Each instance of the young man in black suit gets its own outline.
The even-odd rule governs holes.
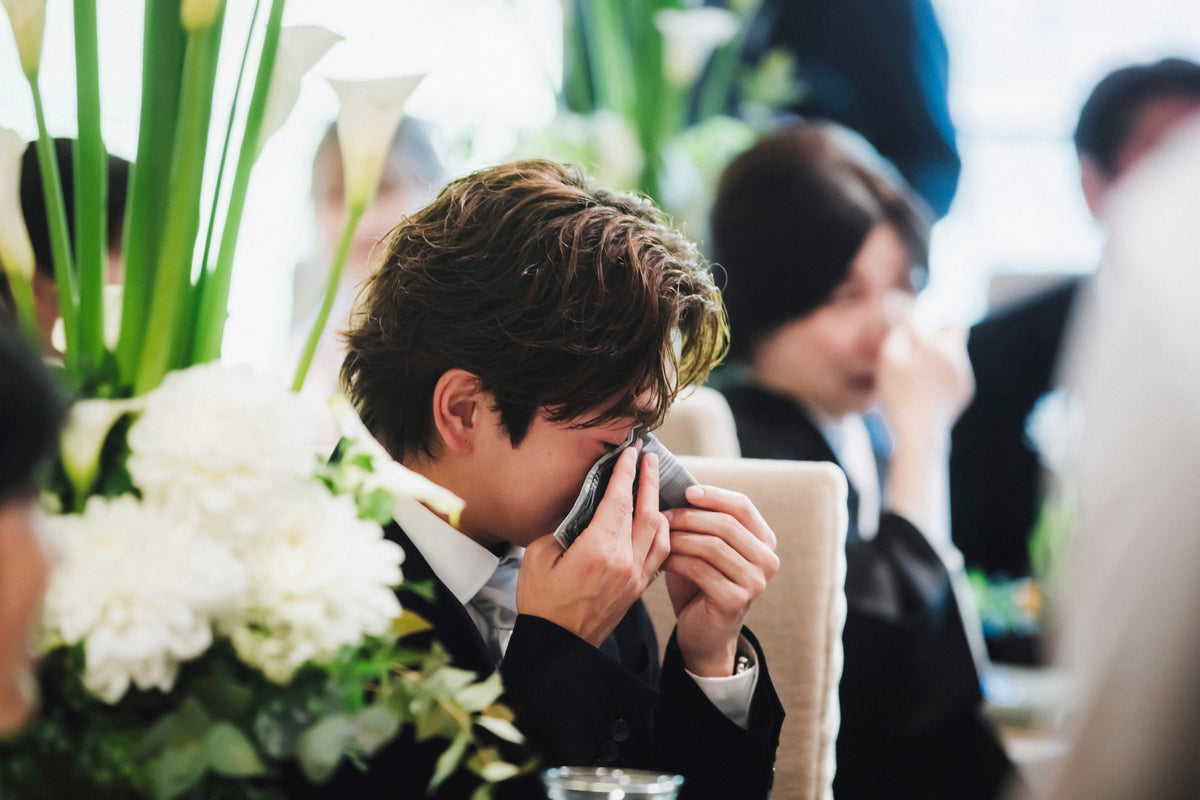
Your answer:
[[[399,513],[388,534],[405,547],[407,580],[433,579],[433,600],[403,591],[402,601],[435,624],[434,634],[464,668],[503,675],[506,701],[541,764],[641,767],[680,773],[686,780],[683,797],[766,797],[782,713],[757,643],[741,622],[778,567],[772,532],[747,498],[712,486],[689,489],[689,508],[659,512],[657,457],[630,448],[621,455],[593,520],[565,552],[552,535],[569,510],[592,463],[624,442],[630,431],[659,423],[680,388],[702,380],[724,351],[727,335],[720,295],[699,253],[644,199],[596,188],[574,170],[544,161],[527,161],[481,171],[450,184],[434,202],[391,231],[351,326],[342,379],[365,424],[398,461],[458,494],[466,503],[457,528],[417,503]],[[364,777],[344,767],[335,784],[364,797],[419,797],[441,747],[406,738],[379,754]],[[679,621],[660,669],[655,638],[639,596],[664,571]],[[535,777],[502,787],[501,796],[541,797]],[[470,789],[455,784],[444,794],[464,797]],[[506,606],[498,621],[487,608]]]

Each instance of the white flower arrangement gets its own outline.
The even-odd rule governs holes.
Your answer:
[[[257,2],[247,30],[226,30],[225,0],[156,0],[144,3],[144,73],[136,166],[132,172],[117,306],[106,295],[106,153],[101,130],[98,0],[74,0],[77,128],[74,237],[69,235],[57,160],[39,86],[46,0],[1,0],[36,110],[37,146],[61,319],[55,339],[63,380],[78,396],[62,440],[58,468],[46,486],[47,528],[61,557],[48,588],[39,678],[45,698],[40,715],[16,740],[0,742],[0,792],[6,800],[47,797],[264,798],[291,761],[310,782],[323,782],[347,759],[366,769],[373,754],[407,726],[422,740],[446,739],[430,788],[464,767],[484,781],[475,796],[490,797],[490,783],[520,772],[478,734],[521,740],[499,698],[499,675],[478,683],[475,674],[453,668],[440,645],[417,648],[398,637],[430,628],[398,601],[403,551],[382,532],[399,495],[416,498],[455,521],[462,501],[393,461],[343,400],[334,407],[345,434],[333,462],[313,450],[323,413],[283,386],[248,369],[219,366],[234,261],[251,173],[262,148],[290,113],[305,74],[341,37],[314,26],[283,28],[284,0]],[[350,185],[348,217],[329,270],[327,297],[291,380],[299,390],[327,317],[355,228],[375,194],[385,153],[420,75],[355,84],[340,82],[343,169]],[[17,193],[16,169],[26,142],[0,128],[0,268],[9,281],[18,318],[32,340],[40,334],[31,283],[35,265]],[[214,102],[222,44],[232,38],[243,54],[231,106]],[[225,130],[224,139],[210,148],[209,130]]]
[[[319,462],[307,443],[316,439],[321,420],[299,395],[250,370],[209,364],[170,373],[159,388],[147,395],[127,436],[129,473],[142,498],[127,494],[110,500],[92,496],[81,515],[50,515],[46,525],[63,562],[54,573],[47,600],[50,641],[86,645],[85,686],[105,702],[117,703],[128,688],[171,690],[180,664],[205,652],[219,633],[230,637],[241,659],[283,685],[307,662],[326,663],[340,650],[370,636],[385,636],[402,610],[393,589],[401,583],[402,548],[384,538],[378,522],[361,519],[352,495],[335,495],[313,475]],[[129,405],[114,403],[119,413]]]

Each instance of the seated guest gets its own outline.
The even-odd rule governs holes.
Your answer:
[[[21,338],[15,326],[0,314],[0,443],[0,736],[14,732],[23,724],[33,707],[36,695],[30,652],[30,638],[47,580],[47,564],[34,531],[35,474],[39,465],[53,450],[63,407],[37,357]]]
[[[29,142],[22,157],[20,184],[21,209],[34,252],[35,266],[33,289],[39,328],[42,335],[41,348],[46,355],[58,355],[58,350],[52,342],[52,333],[59,314],[57,287],[52,256],[50,225],[35,142]],[[130,167],[130,163],[120,157],[108,155],[107,236],[108,247],[105,280],[107,284],[120,284],[122,273],[121,247]],[[57,138],[54,142],[60,173],[65,206],[68,237],[72,243],[75,239],[75,209],[73,155],[74,146],[71,139]],[[6,279],[0,270],[0,310],[14,306]]]
[[[1060,285],[988,316],[971,329],[967,347],[977,380],[977,393],[952,432],[951,487],[954,538],[970,566],[1015,577],[1030,574],[1029,539],[1043,500],[1040,459],[1025,433],[1028,416],[1042,397],[1057,387],[1063,342],[1084,278],[1072,278]],[[1095,85],[1081,109],[1073,136],[1080,169],[1080,187],[1089,210],[1103,228],[1107,199],[1121,177],[1184,121],[1200,111],[1200,63],[1180,58],[1167,58],[1156,62],[1127,65],[1111,72]]]
[[[846,589],[848,614],[843,638],[845,657],[834,791],[836,798],[988,798],[996,795],[1011,766],[990,728],[979,715],[981,696],[973,646],[979,639],[978,621],[966,622],[951,576],[961,575],[962,561],[950,542],[945,472],[950,427],[970,396],[973,382],[961,339],[946,331],[930,337],[903,320],[914,296],[913,272],[926,261],[928,225],[915,200],[860,137],[832,123],[796,124],[769,134],[731,163],[721,178],[711,220],[715,260],[726,271],[732,354],[739,368],[721,384],[735,418],[742,454],[747,457],[826,461],[841,465],[850,483]],[[881,422],[872,411],[879,403],[892,441],[885,447]]]
[[[449,184],[432,203],[397,226],[382,244],[383,257],[352,320],[342,381],[366,424],[399,462],[458,494],[466,503],[457,527],[417,503],[399,513],[387,534],[404,547],[406,579],[433,582],[432,600],[402,589],[402,603],[428,619],[458,665],[484,675],[500,670],[507,702],[541,765],[601,765],[651,768],[684,775],[683,798],[766,798],[783,715],[760,650],[742,620],[778,566],[772,532],[746,497],[711,486],[690,488],[687,509],[659,512],[657,458],[629,447],[619,458],[593,520],[565,552],[552,534],[571,508],[592,462],[621,445],[632,430],[660,422],[681,387],[701,381],[724,352],[727,335],[719,291],[699,253],[644,199],[594,187],[576,171],[544,161],[526,161],[484,170]],[[432,773],[441,743],[415,741],[409,733],[380,753],[365,775],[345,766],[320,793],[333,797],[419,797]],[[661,668],[654,633],[640,596],[659,571],[665,571],[678,622]],[[544,797],[535,775],[501,787],[501,796]],[[471,788],[449,784],[440,795],[466,798]]]

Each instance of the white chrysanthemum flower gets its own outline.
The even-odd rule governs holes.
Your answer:
[[[147,396],[144,412],[128,433],[130,475],[148,501],[165,505],[194,506],[230,520],[245,530],[258,522],[254,513],[264,498],[281,491],[290,492],[288,485],[311,474],[315,463],[312,445],[321,422],[321,410],[273,379],[259,375],[246,366],[232,368],[209,363],[168,374],[159,388]]]
[[[171,690],[180,663],[202,654],[212,643],[214,618],[231,614],[245,592],[245,569],[228,550],[198,533],[195,518],[183,517],[169,509],[149,506],[128,495],[112,499],[92,497],[82,515],[48,516],[44,525],[62,559],[53,574],[46,598],[47,623],[68,644],[83,642],[86,654],[85,685],[97,698],[116,704],[132,683],[141,689]]]
[[[364,635],[385,636],[402,609],[392,588],[401,582],[402,549],[384,538],[380,525],[359,519],[355,502],[347,496],[334,496],[311,484],[273,504],[268,523],[247,541],[243,557],[249,576],[247,601],[243,612],[224,626],[243,660],[260,668],[273,682],[286,683],[303,663],[329,661],[342,646],[359,643]]]

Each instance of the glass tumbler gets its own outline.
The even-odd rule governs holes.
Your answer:
[[[542,772],[542,781],[547,791],[549,800],[675,800],[684,781],[681,776],[631,769],[612,769],[604,767],[556,767]]]

